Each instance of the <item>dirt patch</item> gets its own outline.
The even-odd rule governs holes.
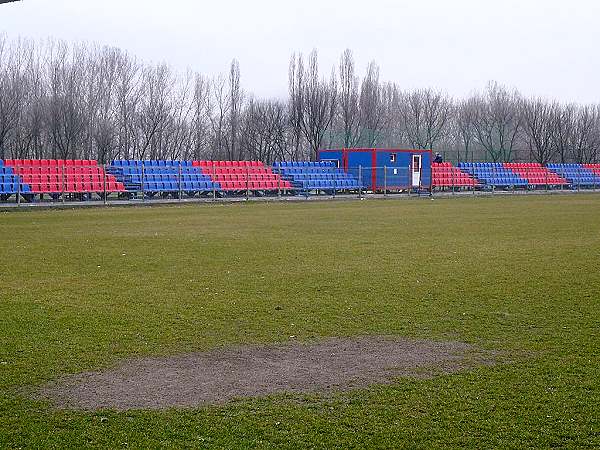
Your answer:
[[[173,407],[191,407],[209,404],[219,404],[238,398],[263,396],[271,394],[324,392],[392,382],[395,377],[404,376],[425,377],[452,372],[486,362],[484,357],[471,346],[457,342],[440,342],[380,337],[361,337],[348,339],[336,338],[314,343],[296,343],[264,346],[243,346],[168,357],[141,358],[124,361],[114,368],[104,371],[83,373],[62,378],[41,388],[40,395],[53,401],[58,407],[88,410],[108,408],[120,410],[135,409],[157,409]]]

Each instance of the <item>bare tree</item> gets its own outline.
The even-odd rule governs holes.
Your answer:
[[[116,101],[115,110],[117,134],[117,146],[115,156],[121,158],[129,158],[138,154],[138,136],[136,124],[136,119],[143,91],[141,87],[141,66],[135,59],[128,57],[127,54],[118,51],[115,55],[116,60],[115,101]]]
[[[138,149],[137,157],[141,159],[146,157],[155,158],[162,158],[165,154],[165,149],[161,146],[170,117],[172,105],[170,96],[173,84],[173,76],[168,66],[164,65],[146,68],[142,73],[142,81],[143,93],[137,116],[137,120],[141,135],[141,143]]]
[[[343,132],[343,147],[348,148],[354,146],[360,137],[359,132],[360,125],[359,108],[358,79],[355,75],[355,70],[354,59],[351,50],[346,49],[341,56],[339,66],[339,76],[340,80],[339,99],[340,120]]]
[[[43,79],[41,55],[32,41],[23,42],[23,71],[21,88],[22,92],[20,111],[18,115],[17,122],[13,135],[12,146],[12,155],[17,158],[43,158],[43,151],[44,125],[46,106],[45,84]]]
[[[263,161],[269,164],[276,160],[284,158],[286,142],[286,126],[287,120],[285,108],[285,104],[276,100],[258,100],[250,99],[244,112],[243,125],[241,136],[241,142],[246,153],[250,158]]]
[[[17,125],[22,104],[23,88],[23,82],[21,70],[20,46],[9,49],[4,37],[0,34],[0,159],[4,158],[6,154],[6,150],[5,145],[10,133],[14,131]]]
[[[385,111],[383,107],[383,94],[379,79],[379,68],[375,62],[370,62],[367,68],[367,73],[361,84],[360,99],[359,103],[360,115],[361,136],[360,140],[361,144],[369,147],[373,147],[377,145],[381,137],[380,135],[385,122]]]
[[[433,149],[448,130],[452,111],[452,102],[445,94],[428,89],[417,90],[404,94],[401,99],[399,106],[405,132],[410,144],[415,148],[424,149]]]
[[[573,104],[559,106],[555,111],[554,123],[554,127],[552,135],[553,145],[556,153],[559,157],[561,163],[566,163],[569,158],[570,148],[573,137],[575,126],[575,121],[577,106]]]
[[[238,61],[235,59],[231,62],[229,77],[229,88],[228,92],[229,104],[229,117],[228,150],[227,155],[229,160],[237,160],[241,158],[238,146],[238,137],[240,116],[244,95],[240,85],[240,70]]]
[[[543,164],[549,163],[554,154],[555,149],[553,135],[554,135],[557,105],[538,98],[523,100],[521,104],[521,113],[523,128],[524,132],[530,152],[531,159]]]
[[[600,143],[599,129],[600,127],[600,116],[598,107],[591,105],[584,105],[579,108],[575,117],[575,124],[572,137],[572,142],[570,146],[571,154],[573,160],[578,163],[586,163],[594,161],[597,156]]]
[[[301,54],[299,57],[297,66],[294,56],[290,64],[290,89],[293,120],[298,124],[311,149],[311,159],[316,159],[317,154],[326,133],[330,126],[335,115],[337,96],[337,82],[333,71],[329,82],[319,76],[317,51],[313,50],[309,56],[308,67],[304,70]]]
[[[207,109],[208,107],[209,83],[201,74],[195,74],[194,79],[194,85],[192,101],[191,146],[192,150],[191,157],[195,159],[201,159],[208,155],[209,118]]]
[[[293,54],[290,61],[288,76],[288,87],[289,91],[288,110],[288,119],[290,126],[290,133],[289,141],[291,145],[291,150],[288,156],[293,160],[299,160],[301,153],[301,149],[303,141],[303,133],[302,124],[303,120],[302,99],[302,91],[304,83],[304,70],[303,59],[301,54],[297,56]]]
[[[476,113],[474,125],[476,140],[486,151],[492,161],[511,161],[521,126],[520,107],[520,95],[515,91],[510,91],[494,82],[489,85],[484,96],[478,95],[473,99]]]
[[[221,74],[210,81],[210,94],[208,98],[207,108],[211,129],[211,150],[210,159],[221,158],[226,158],[228,153],[227,142],[227,119],[229,115],[230,102],[228,101],[227,88],[225,79]]]
[[[85,48],[77,47],[70,51],[66,45],[62,43],[51,44],[47,65],[49,73],[49,103],[48,116],[49,132],[52,143],[52,157],[64,159],[80,157],[86,126],[85,108],[82,100],[84,96],[84,87],[83,66],[81,62],[84,58]]]
[[[455,108],[454,119],[455,128],[460,145],[464,153],[461,155],[460,150],[457,150],[457,161],[469,160],[469,152],[472,151],[473,142],[475,137],[475,121],[477,112],[476,110],[477,106],[474,99],[470,98],[460,102]]]

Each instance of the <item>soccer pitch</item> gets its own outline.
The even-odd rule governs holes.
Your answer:
[[[600,447],[600,357],[600,195],[583,195],[391,200],[167,206],[0,212],[0,447],[208,448],[447,448]],[[364,339],[372,336],[464,345],[486,355],[485,365],[472,360],[453,371],[431,363],[412,373],[341,389],[283,392],[182,407],[83,410],[63,407],[38,395],[39,388],[71,374],[110,369],[133,358],[186,355],[257,344],[267,354],[271,344],[320,343],[332,338]]]

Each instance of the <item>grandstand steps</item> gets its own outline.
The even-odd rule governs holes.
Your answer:
[[[336,191],[349,191],[356,190],[360,188],[359,180],[353,175],[335,166],[334,163],[328,161],[316,162],[300,161],[302,162],[279,162],[274,164],[274,170],[282,174],[282,177],[298,190],[302,191],[303,194],[311,191],[328,193]]]

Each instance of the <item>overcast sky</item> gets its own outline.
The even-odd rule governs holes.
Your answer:
[[[375,60],[380,66],[382,79],[395,81],[402,87],[436,87],[456,96],[463,96],[493,80],[518,88],[525,94],[557,98],[564,101],[600,102],[600,25],[600,2],[596,0],[453,0],[302,0],[295,2],[280,0],[231,1],[227,0],[24,0],[19,3],[0,5],[0,28],[9,38],[19,36],[37,39],[52,37],[72,42],[84,41],[120,47],[146,61],[163,62],[182,70],[188,67],[208,75],[226,71],[232,58],[240,60],[243,88],[260,96],[284,96],[287,92],[287,69],[290,56],[294,51],[309,52],[314,48],[318,49],[322,68],[328,73],[346,47],[353,50],[359,72],[363,73],[369,60]]]

